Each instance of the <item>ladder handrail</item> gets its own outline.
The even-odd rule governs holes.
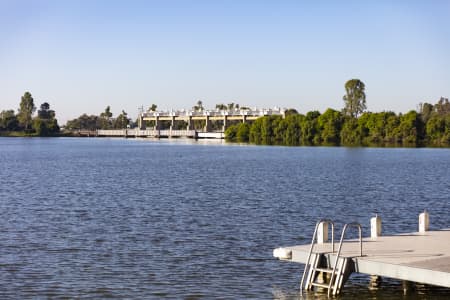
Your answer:
[[[362,227],[359,223],[355,222],[351,222],[353,223],[348,223],[344,225],[341,236],[339,246],[334,265],[329,284],[328,293],[328,297],[330,297],[331,289],[335,275],[338,262],[341,252],[344,239],[346,231],[348,227],[357,227],[359,232],[360,255],[361,256],[363,256],[362,251]]]
[[[313,250],[314,245],[317,235],[318,228],[321,223],[331,224],[332,233],[331,231],[332,242],[331,240],[332,248],[332,253],[334,253],[334,223],[332,220],[328,219],[320,219],[316,224],[312,239],[307,261],[306,262],[300,285],[300,290],[304,289],[303,288],[304,281],[310,261]]]

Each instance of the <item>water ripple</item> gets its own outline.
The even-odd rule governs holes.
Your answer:
[[[240,299],[245,298],[304,299],[323,298],[323,294],[300,295],[297,289],[302,265],[283,263],[272,258],[272,248],[308,242],[317,218],[327,217],[335,219],[338,227],[351,219],[362,223],[368,228],[369,219],[375,212],[383,216],[383,230],[386,234],[416,231],[418,214],[425,208],[430,212],[432,230],[450,226],[450,188],[449,179],[450,151],[441,149],[369,149],[230,146],[160,141],[93,139],[0,139],[0,213],[0,298],[109,298]],[[385,286],[376,292],[367,289],[367,278],[356,276],[350,280],[343,296],[348,299],[387,299],[400,297],[402,293],[399,282],[387,280]],[[421,287],[416,299],[448,297],[448,290]]]

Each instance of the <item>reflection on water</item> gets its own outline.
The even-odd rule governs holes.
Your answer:
[[[450,184],[450,152],[446,149],[375,149],[260,147],[184,140],[86,139],[44,139],[0,138],[0,298],[160,298],[301,299],[326,297],[321,293],[299,294],[298,289],[302,265],[272,259],[272,251],[275,247],[308,243],[317,218],[333,218],[340,233],[342,225],[350,220],[365,224],[363,235],[368,235],[369,220],[375,212],[383,216],[383,233],[388,234],[417,231],[417,216],[425,207],[430,213],[431,229],[450,227]],[[343,299],[432,299],[449,297],[448,289],[433,289],[421,287],[409,296],[403,296],[402,283],[386,280],[379,290],[368,290],[368,278],[352,276],[344,290]]]

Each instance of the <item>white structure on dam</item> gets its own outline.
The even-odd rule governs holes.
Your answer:
[[[151,111],[143,112],[140,113],[138,119],[138,125],[140,129],[145,129],[145,121],[153,121],[155,125],[152,129],[157,130],[161,130],[161,121],[170,121],[170,130],[174,129],[176,121],[183,121],[187,123],[186,130],[194,130],[194,121],[199,120],[204,121],[203,132],[211,132],[211,123],[214,121],[218,121],[222,122],[222,127],[220,131],[224,132],[229,125],[229,121],[234,120],[238,120],[244,123],[248,121],[256,119],[263,116],[270,116],[275,115],[284,117],[286,109],[277,108],[272,109],[244,109],[222,110],[204,110],[200,111],[190,110]]]

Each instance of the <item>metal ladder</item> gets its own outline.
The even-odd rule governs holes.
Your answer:
[[[305,290],[310,290],[312,287],[312,283],[314,280],[316,270],[317,272],[319,262],[320,254],[313,252],[315,243],[317,238],[318,227],[322,223],[326,223],[327,225],[331,225],[331,230],[332,228],[331,234],[332,238],[331,245],[332,248],[330,253],[334,253],[334,222],[329,219],[320,219],[316,224],[312,239],[310,248],[307,260],[304,269],[300,285],[300,290],[303,290],[304,283],[306,282]],[[311,260],[311,256],[314,256],[312,263]]]
[[[343,228],[340,241],[333,268],[323,268],[319,267],[320,259],[323,253],[314,253],[313,250],[316,238],[318,226],[323,222],[332,223],[332,255],[334,252],[334,241],[333,237],[334,225],[330,220],[321,220],[316,224],[316,228],[313,237],[310,250],[300,285],[300,290],[302,290],[304,282],[306,281],[305,290],[311,290],[314,286],[323,288],[328,290],[328,297],[338,295],[343,287],[344,281],[344,276],[346,275],[349,259],[346,257],[341,257],[341,253],[346,231],[348,227],[357,227],[359,231],[360,256],[362,256],[362,226],[358,223],[351,223],[345,224],[344,228]],[[321,272],[325,274],[331,274],[331,276],[328,283],[322,283],[316,282],[317,272]],[[310,260],[313,255],[313,261]]]

